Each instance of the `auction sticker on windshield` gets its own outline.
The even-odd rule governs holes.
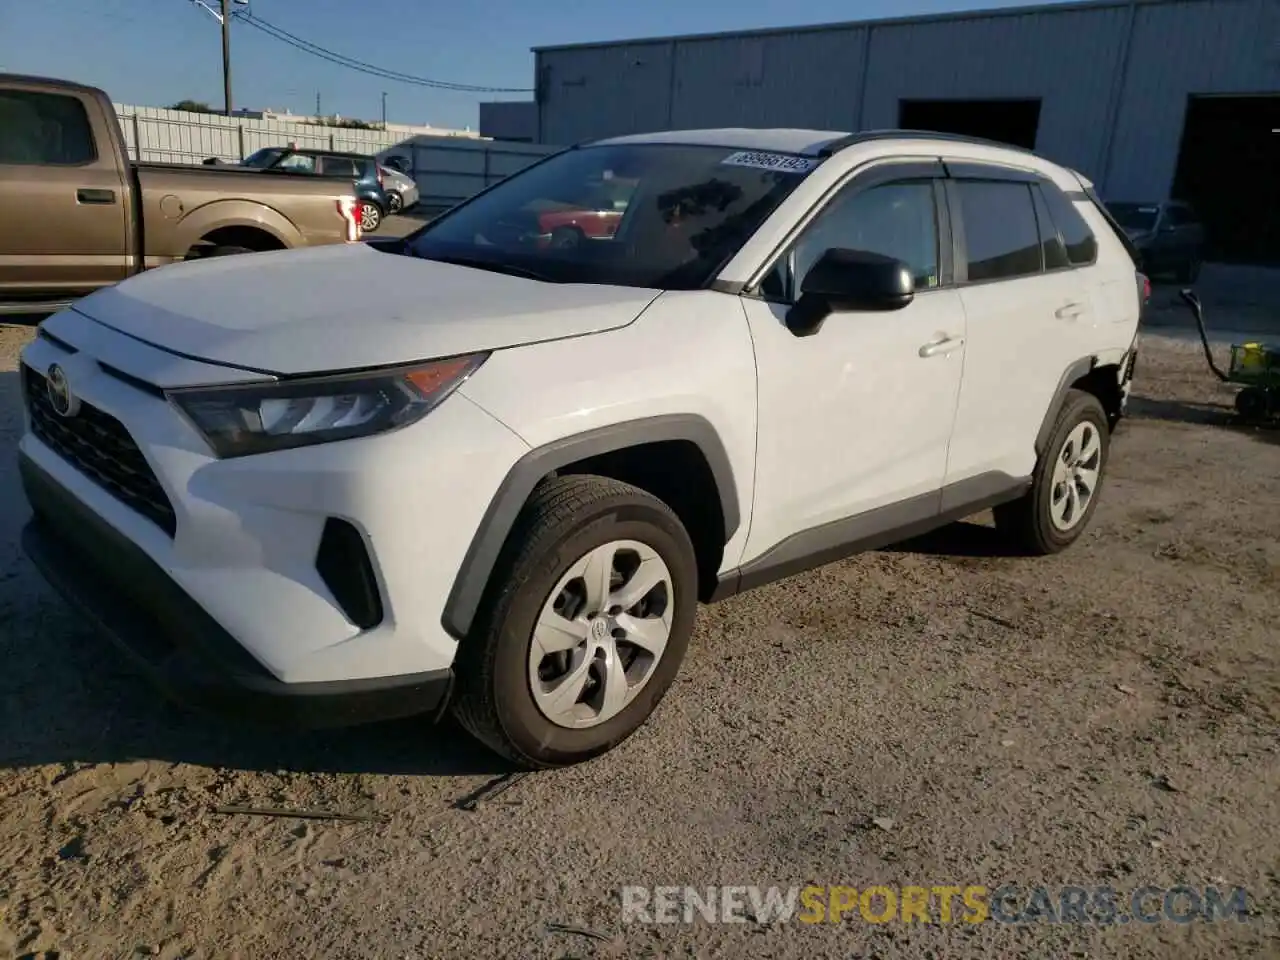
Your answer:
[[[750,151],[742,151],[730,155],[721,161],[722,165],[728,165],[801,173],[810,171],[817,163],[817,159],[784,154]]]

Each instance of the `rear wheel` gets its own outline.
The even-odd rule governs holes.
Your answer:
[[[459,647],[454,713],[465,727],[486,745],[526,768],[562,767],[601,755],[627,738],[650,716],[673,681],[687,648],[696,612],[697,578],[694,549],[683,526],[667,505],[634,486],[598,476],[568,476],[542,482],[522,511],[472,633]]]
[[[1269,395],[1267,389],[1256,387],[1245,387],[1236,395],[1234,404],[1238,414],[1245,420],[1262,420],[1267,418],[1270,412]]]
[[[375,204],[367,202],[361,202],[359,209],[359,220],[361,231],[365,233],[372,233],[377,231],[382,221],[382,213],[379,207]]]
[[[219,245],[211,248],[205,256],[210,257],[227,256],[257,252],[249,248],[241,246],[227,245]]]
[[[1031,489],[1018,500],[997,506],[994,511],[996,527],[1029,553],[1045,555],[1062,551],[1080,537],[1097,505],[1108,455],[1110,434],[1106,412],[1097,397],[1075,389],[1069,391],[1052,433],[1035,469]]]

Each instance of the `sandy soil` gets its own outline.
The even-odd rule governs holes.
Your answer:
[[[0,460],[0,956],[216,958],[925,957],[1280,957],[1280,648],[1280,433],[1234,429],[1225,422],[1231,394],[1210,380],[1193,345],[1146,336],[1131,418],[1117,435],[1108,483],[1091,532],[1064,556],[1036,561],[1003,556],[983,516],[918,542],[847,561],[705,610],[682,675],[653,721],[622,748],[589,766],[516,779],[454,728],[405,723],[320,736],[267,733],[190,715],[161,701],[55,599],[20,555],[15,537],[27,513],[10,456]],[[1248,922],[1087,927],[1067,925],[717,924],[623,925],[618,904],[623,885],[981,884],[993,889],[1006,882],[1092,886],[1244,885],[1250,893]],[[0,327],[0,430],[10,451],[19,426],[14,356],[31,331]],[[216,814],[223,803],[378,814],[385,822],[349,823]]]

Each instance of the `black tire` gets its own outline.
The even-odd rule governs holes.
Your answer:
[[[1269,396],[1265,389],[1256,387],[1245,387],[1236,396],[1234,402],[1235,409],[1241,418],[1247,421],[1258,421],[1266,419],[1270,412]]]
[[[997,529],[1016,546],[1032,555],[1050,555],[1061,551],[1076,541],[1088,526],[1103,489],[1109,452],[1110,431],[1107,414],[1099,400],[1091,394],[1073,389],[1068,392],[1045,448],[1036,465],[1030,490],[1017,500],[997,506],[993,511]],[[1053,493],[1053,469],[1071,432],[1084,421],[1092,424],[1097,432],[1100,444],[1098,481],[1080,520],[1067,530],[1060,530],[1052,521],[1050,510]]]
[[[206,257],[214,257],[236,255],[257,252],[249,248],[241,246],[227,245],[220,245],[212,247],[206,255]]]
[[[395,191],[390,191],[388,194],[388,210],[389,214],[394,215],[400,213],[403,208],[403,199],[400,193]]]
[[[357,207],[361,233],[374,233],[381,227],[383,218],[383,212],[377,204],[365,201],[361,201]]]
[[[684,526],[666,504],[642,490],[608,478],[581,475],[547,479],[536,488],[521,513],[495,570],[471,633],[460,645],[455,665],[457,679],[451,710],[463,726],[484,744],[526,770],[566,766],[599,756],[622,742],[648,719],[673,681],[688,646],[697,608],[697,567],[694,549]],[[620,713],[597,726],[574,730],[551,723],[537,707],[528,679],[528,658],[534,626],[552,590],[575,562],[600,545],[623,539],[640,541],[657,552],[671,572],[675,608],[667,646],[646,685]]]

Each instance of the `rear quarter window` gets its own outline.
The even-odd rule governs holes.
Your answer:
[[[1087,266],[1096,262],[1098,251],[1097,240],[1088,224],[1075,208],[1073,203],[1055,184],[1045,181],[1040,184],[1040,190],[1049,209],[1049,213],[1066,248],[1068,260],[1072,266]]]

